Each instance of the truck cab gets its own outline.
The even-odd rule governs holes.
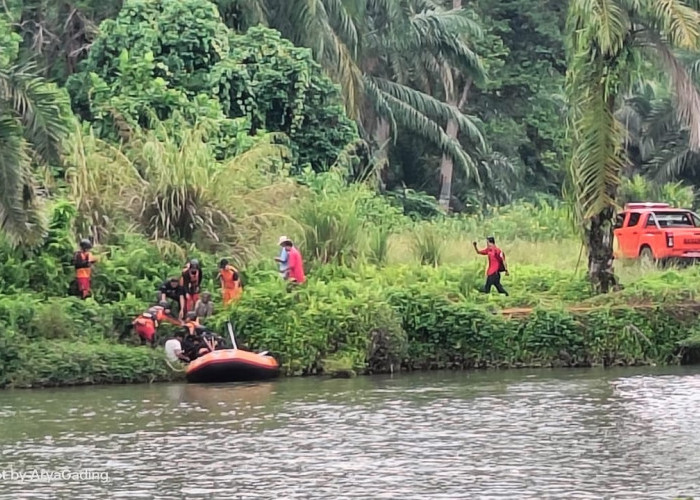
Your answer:
[[[616,256],[629,259],[662,260],[673,258],[688,259],[695,259],[700,258],[700,217],[691,211],[686,209],[672,208],[669,204],[661,203],[630,203],[625,206],[623,211],[617,215],[614,232],[616,243]]]

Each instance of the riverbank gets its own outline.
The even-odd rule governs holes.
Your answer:
[[[243,299],[228,310],[219,311],[208,324],[219,332],[228,319],[235,323],[239,342],[251,349],[267,349],[279,359],[284,376],[312,375],[332,372],[377,373],[408,370],[655,365],[671,365],[696,361],[700,338],[697,320],[698,270],[650,272],[616,294],[592,297],[583,278],[572,273],[543,267],[513,266],[512,275],[504,281],[512,296],[483,295],[475,291],[483,276],[480,266],[403,266],[382,268],[366,265],[352,267],[324,266],[312,269],[308,283],[289,292],[272,271],[260,269],[250,273]],[[172,372],[164,361],[163,350],[137,346],[128,324],[147,303],[133,297],[105,304],[68,298],[43,299],[36,294],[0,296],[2,332],[0,339],[0,387],[36,387],[68,385],[153,382],[180,379],[182,374]],[[169,334],[166,330],[160,332],[161,341]]]

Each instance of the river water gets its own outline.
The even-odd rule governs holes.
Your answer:
[[[0,494],[5,498],[394,498],[406,499],[511,498],[660,498],[700,495],[700,368],[649,369],[445,372],[335,380],[315,378],[281,380],[262,384],[209,386],[187,385],[116,386],[0,392]]]

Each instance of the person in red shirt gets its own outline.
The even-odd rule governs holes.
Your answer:
[[[507,276],[509,273],[506,266],[506,261],[504,252],[496,246],[494,237],[487,237],[487,247],[482,250],[478,250],[476,241],[472,243],[477,254],[488,256],[488,266],[486,272],[486,282],[482,293],[490,293],[492,286],[496,288],[498,292],[507,296],[508,293],[501,284],[501,272],[505,272]]]
[[[305,276],[302,257],[299,251],[290,240],[286,240],[281,244],[287,251],[288,257],[287,266],[287,279],[291,282],[298,284],[301,284],[305,282]]]

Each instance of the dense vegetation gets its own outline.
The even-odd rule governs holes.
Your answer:
[[[0,249],[4,265],[0,271],[0,386],[161,380],[171,376],[159,353],[131,346],[130,321],[152,301],[157,285],[192,255],[202,259],[212,291],[217,258],[229,257],[244,271],[245,299],[212,319],[215,328],[233,318],[246,344],[276,352],[288,374],[313,373],[341,366],[369,372],[408,368],[679,362],[695,331],[684,303],[695,296],[695,270],[661,272],[612,263],[611,218],[620,203],[653,199],[694,206],[700,100],[696,87],[700,18],[695,2],[570,1],[494,0],[489,2],[418,0],[71,0],[6,0],[0,9]],[[484,270],[471,251],[471,241],[492,234],[507,251],[513,272],[509,298],[481,296],[475,292]],[[278,279],[272,261],[276,239],[283,232],[298,241],[311,273],[308,285],[290,293]],[[93,298],[83,302],[69,296],[73,271],[69,261],[77,239],[92,238],[101,261],[95,270]],[[593,294],[608,289],[613,272],[621,278],[626,290],[603,299]],[[533,314],[499,315],[498,309],[534,308]]]

